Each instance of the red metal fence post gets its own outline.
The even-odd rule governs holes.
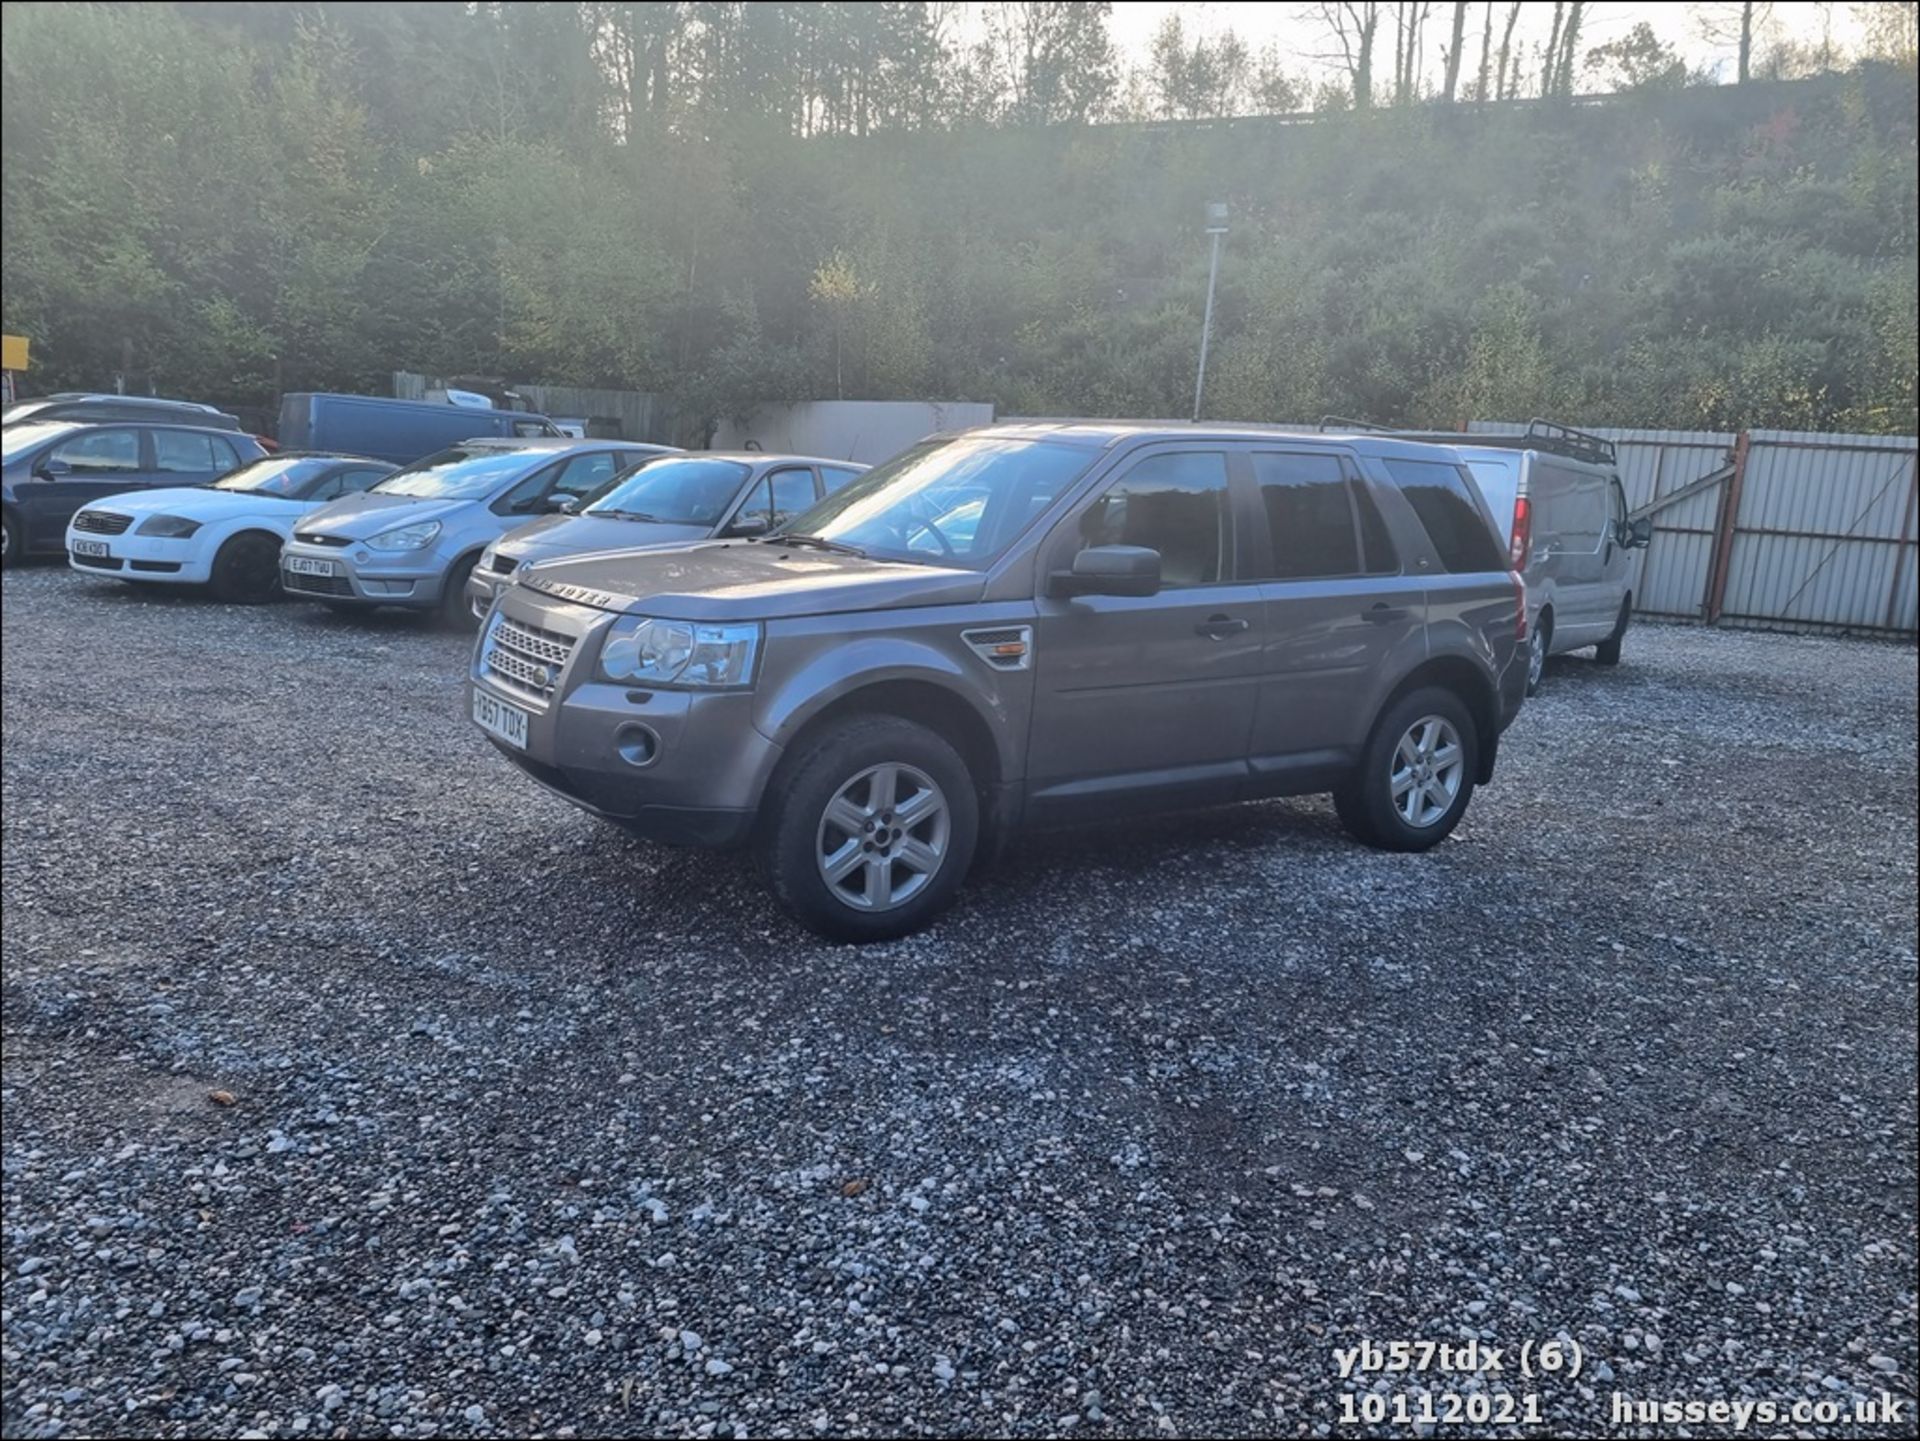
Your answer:
[[[1729,576],[1731,557],[1750,446],[1749,431],[1743,430],[1737,435],[1733,449],[1733,472],[1727,483],[1717,521],[1707,592],[1703,608],[1705,623],[1716,624],[1722,613]]]

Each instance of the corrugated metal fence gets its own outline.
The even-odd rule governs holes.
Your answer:
[[[1635,606],[1646,613],[1750,627],[1915,636],[1920,624],[1920,494],[1914,437],[1759,430],[1738,433],[1595,428],[1593,432],[1614,442],[1630,510],[1653,515],[1654,541],[1636,560]],[[1520,433],[1526,426],[1502,422],[1474,422],[1471,432]]]

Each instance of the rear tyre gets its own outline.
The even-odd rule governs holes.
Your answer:
[[[10,514],[4,514],[0,519],[0,567],[11,568],[20,561],[23,541],[14,517]]]
[[[1529,634],[1528,643],[1528,665],[1526,694],[1530,697],[1537,693],[1542,683],[1551,640],[1552,620],[1551,610],[1543,610]]]
[[[1630,622],[1631,612],[1631,597],[1623,601],[1614,629],[1608,638],[1596,646],[1595,656],[1600,665],[1615,666],[1620,662],[1624,638]]]
[[[216,598],[225,603],[252,605],[268,602],[276,598],[280,592],[278,559],[281,546],[278,538],[255,532],[236,535],[224,543],[216,555],[211,568],[211,588]]]
[[[1333,796],[1342,824],[1355,839],[1378,849],[1406,852],[1427,850],[1450,834],[1468,807],[1478,767],[1478,732],[1469,708],[1454,691],[1430,686],[1412,692],[1391,704],[1379,718],[1352,776]]]
[[[950,744],[927,728],[898,717],[868,715],[823,733],[796,754],[779,777],[759,841],[761,861],[778,902],[811,931],[830,940],[860,943],[892,939],[923,927],[951,904],[971,864],[978,839],[979,816],[976,786],[965,762]]]
[[[470,556],[457,563],[449,572],[439,604],[438,612],[441,623],[454,630],[472,630],[477,623],[466,597],[467,584],[476,564],[478,556]]]

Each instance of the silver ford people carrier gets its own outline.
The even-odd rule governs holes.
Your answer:
[[[917,929],[951,903],[971,864],[1020,826],[1076,823],[1130,812],[1329,791],[1349,832],[1372,846],[1417,852],[1446,837],[1493,768],[1498,739],[1521,705],[1526,677],[1523,597],[1474,481],[1450,449],[1384,438],[1299,436],[1249,428],[1091,422],[994,427],[926,440],[828,496],[773,535],[531,565],[500,593],[476,643],[470,679],[470,714],[504,755],[538,783],[637,834],[673,843],[754,845],[781,903],[820,935],[862,942]]]

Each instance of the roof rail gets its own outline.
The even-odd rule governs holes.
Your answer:
[[[1354,419],[1329,414],[1322,417],[1318,427],[1321,432],[1335,431],[1340,432],[1384,432],[1389,428],[1366,421]]]
[[[1524,437],[1537,449],[1560,454],[1572,459],[1611,466],[1617,464],[1616,450],[1612,442],[1591,433],[1538,418],[1529,421]]]

